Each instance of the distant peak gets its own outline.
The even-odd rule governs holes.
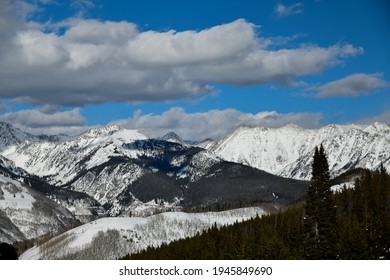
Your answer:
[[[386,129],[390,128],[390,126],[387,124],[380,122],[375,122],[371,125],[374,127],[381,128],[386,128]]]
[[[107,134],[111,134],[118,131],[122,130],[120,126],[116,125],[104,125],[106,126],[96,127],[86,132],[85,135],[95,136],[100,135]]]
[[[118,125],[106,125],[102,127],[102,130],[111,131],[115,131],[122,130],[122,128]]]
[[[168,133],[161,137],[160,139],[167,141],[172,141],[182,143],[184,142],[184,140],[174,132],[168,132]]]
[[[162,137],[164,138],[170,137],[173,138],[181,138],[174,132],[169,132]]]

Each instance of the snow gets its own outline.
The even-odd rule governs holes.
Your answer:
[[[336,193],[338,192],[342,192],[343,188],[350,189],[355,187],[355,183],[353,182],[345,182],[345,183],[334,185],[331,186],[331,188],[332,192]]]
[[[88,247],[99,232],[106,232],[111,229],[119,232],[122,239],[117,242],[124,244],[123,252],[116,252],[116,257],[120,257],[129,252],[136,252],[151,246],[158,246],[164,243],[168,243],[174,240],[191,236],[205,229],[209,228],[216,223],[218,226],[232,224],[237,221],[241,221],[267,214],[261,207],[251,207],[219,212],[194,213],[174,212],[168,212],[144,218],[124,217],[104,218],[93,221],[73,229],[63,234],[57,238],[66,244],[66,248],[60,248],[55,253],[51,252],[52,258],[64,258],[64,253],[77,252]],[[22,255],[19,259],[39,259],[43,257],[42,253],[44,250],[39,247],[33,247]],[[50,247],[45,249],[50,251]],[[99,257],[104,258],[104,256]]]
[[[35,192],[25,185],[18,181],[0,174],[0,209],[5,218],[9,221],[0,225],[1,231],[5,231],[8,235],[12,236],[11,242],[35,238],[49,232],[55,233],[64,228],[70,226],[74,221],[74,217],[65,209],[55,204],[45,197]]]
[[[21,186],[20,182],[11,179],[4,176],[0,174],[0,209],[19,209],[31,210],[35,201],[35,200],[27,190]]]
[[[18,145],[9,145],[2,153],[3,156],[13,161],[15,165],[22,168],[32,174],[42,177],[46,177],[49,183],[56,185],[62,185],[67,183],[74,179],[80,171],[90,169],[106,162],[112,157],[121,153],[131,157],[137,157],[137,152],[125,151],[124,145],[139,140],[148,139],[136,130],[130,130],[122,129],[117,126],[106,126],[101,128],[96,128],[89,131],[76,137],[70,138],[65,141],[59,142],[36,141],[34,142],[24,142]]]
[[[371,126],[363,126],[354,124],[346,125],[329,125],[316,129],[305,129],[293,124],[278,128],[270,128],[258,127],[252,128],[243,126],[217,143],[209,140],[202,144],[197,144],[206,148],[218,158],[247,165],[284,177],[308,180],[310,176],[311,163],[314,147],[322,143],[329,156],[329,162],[332,175],[338,175],[352,168],[362,167],[376,170],[382,161],[386,169],[390,172],[390,125],[374,122]],[[123,129],[117,126],[107,126],[93,129],[79,136],[56,142],[46,142],[3,123],[0,127],[3,133],[0,143],[4,146],[1,154],[29,173],[46,178],[49,183],[56,185],[63,185],[73,180],[80,171],[88,170],[106,162],[113,156],[121,155],[131,158],[137,158],[141,155],[151,156],[159,154],[158,148],[142,152],[136,148],[130,148],[129,144],[137,140],[144,140],[148,138],[136,130]],[[190,176],[193,181],[203,175],[202,170],[195,174],[185,174],[184,169],[180,176]],[[200,155],[199,161],[204,157],[206,164],[205,169],[217,159],[211,159],[209,155]],[[172,167],[179,167],[183,162],[184,158],[178,158],[171,161]],[[199,163],[194,163],[193,168],[185,171],[190,172],[199,167]],[[169,138],[180,138],[172,133]]]
[[[311,176],[310,172],[314,148],[322,143],[327,154],[331,173],[334,177],[350,169],[359,167],[373,169],[377,169],[382,161],[387,170],[390,170],[390,125],[376,123],[368,127],[356,125],[328,125],[318,129],[304,129],[295,125],[289,125],[279,128],[241,127],[234,132],[212,146],[211,151],[222,159],[247,165],[284,177],[308,180]]]

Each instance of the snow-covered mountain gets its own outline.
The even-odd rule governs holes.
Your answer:
[[[185,140],[184,140],[179,136],[175,133],[174,132],[170,132],[159,138],[161,140],[163,140],[175,143],[184,144],[182,145],[187,144]]]
[[[29,174],[24,170],[15,166],[13,162],[1,156],[0,157],[0,241],[12,243],[13,242],[28,239],[35,238],[48,233],[55,234],[65,230],[81,221],[86,222],[93,218],[98,216],[99,203],[86,194],[64,189],[54,187],[50,185],[38,178]]]
[[[1,151],[5,148],[10,146],[17,145],[25,141],[35,141],[39,140],[39,137],[24,132],[19,129],[14,127],[8,123],[0,122],[0,151]]]
[[[226,160],[251,166],[284,177],[309,180],[311,175],[311,165],[314,148],[322,143],[328,156],[329,165],[332,175],[338,175],[351,169],[360,167],[371,169],[377,169],[381,163],[390,171],[390,125],[375,123],[367,127],[352,125],[343,126],[337,125],[330,125],[317,129],[304,129],[295,125],[289,125],[279,128],[257,128],[241,127],[220,141],[214,144],[210,149],[214,154]]]
[[[282,203],[287,203],[303,197],[307,187],[307,183],[280,178],[256,169],[237,164],[227,162],[204,149],[158,139],[149,139],[137,131],[121,129],[117,126],[108,126],[100,128],[96,128],[78,136],[57,141],[26,141],[5,147],[2,155],[27,172],[58,188],[86,194],[103,206],[110,215],[142,214],[140,203],[151,207],[143,210],[148,212],[165,208],[175,208],[182,206],[209,205],[219,203],[229,203],[241,201],[272,201]],[[69,210],[74,210],[72,205]]]
[[[59,205],[20,181],[8,177],[8,174],[4,174],[0,172],[0,241],[11,243],[17,241],[34,238],[40,236],[49,232],[54,234],[62,231],[68,228],[77,221],[75,217],[65,208]]]
[[[46,136],[34,136],[4,123],[0,123],[0,218],[1,222],[0,235],[2,239],[14,241],[61,229],[78,220],[86,222],[100,215],[144,217],[160,211],[176,210],[186,207],[225,205],[236,207],[240,202],[249,203],[261,201],[285,204],[301,199],[306,193],[308,183],[290,178],[309,180],[314,147],[322,143],[328,155],[331,172],[335,176],[355,168],[377,169],[381,163],[390,171],[390,126],[378,123],[365,127],[354,125],[347,126],[331,125],[316,129],[304,129],[294,125],[289,125],[278,129],[241,127],[220,141],[214,142],[210,140],[200,143],[185,141],[175,134],[171,133],[162,139],[149,139],[138,131],[123,129],[117,126],[107,126],[93,129],[80,135],[72,137]],[[41,220],[34,224],[28,222]]]
[[[119,154],[118,148],[123,152],[122,145],[135,140],[147,139],[145,136],[136,131],[123,130],[116,126],[108,126],[101,128],[93,129],[77,137],[72,138],[66,141],[55,142],[47,141],[25,141],[18,145],[10,145],[2,151],[3,156],[13,161],[16,165],[37,176],[44,177],[47,182],[56,185],[64,185],[76,177],[81,172],[92,168],[109,161],[110,157]],[[127,151],[127,155],[131,157],[135,157],[137,152]]]
[[[4,122],[0,122],[0,152],[9,147],[12,146],[18,145],[24,142],[38,142],[42,141],[55,142],[67,136],[63,135],[52,135],[50,136],[42,134],[37,136],[23,131],[9,124]]]
[[[310,179],[312,157],[315,146],[323,144],[327,154],[332,175],[338,175],[344,172],[358,167],[376,169],[382,163],[390,171],[390,126],[379,123],[366,127],[352,125],[346,126],[330,125],[317,129],[304,129],[295,125],[290,125],[279,128],[256,128],[242,127],[218,142],[207,141],[201,149],[202,144],[185,141],[172,132],[161,139],[150,139],[136,130],[128,130],[115,126],[107,126],[93,129],[78,136],[54,139],[46,136],[32,136],[3,123],[1,128],[5,135],[12,135],[11,140],[3,139],[1,152],[3,164],[14,170],[36,177],[48,184],[56,187],[74,198],[84,193],[84,198],[67,200],[64,195],[45,190],[45,195],[65,206],[76,215],[91,215],[103,207],[111,215],[143,215],[168,208],[175,209],[182,206],[207,205],[237,201],[259,200],[286,203],[299,199],[305,194],[307,183],[280,178]]]

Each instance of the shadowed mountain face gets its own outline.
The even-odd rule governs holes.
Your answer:
[[[154,200],[180,206],[204,206],[218,203],[264,201],[282,203],[290,203],[303,197],[307,189],[308,182],[282,178],[244,165],[224,161],[204,150],[196,147],[185,147],[179,144],[160,140],[138,140],[124,146],[128,151],[137,152],[138,158],[133,158],[122,156],[113,156],[105,163],[80,173],[76,178],[64,186],[80,192],[84,191],[99,201],[110,213],[114,215],[130,211],[133,201],[139,201],[146,203]]]
[[[141,143],[136,141],[135,145],[150,150],[137,160],[129,160],[142,167],[144,175],[127,187],[120,196],[121,203],[126,204],[131,201],[127,200],[133,196],[145,202],[153,200],[156,196],[167,201],[173,201],[179,197],[181,206],[209,205],[217,203],[263,201],[287,204],[302,198],[306,192],[309,182],[283,178],[243,165],[224,161],[214,156],[202,149],[193,147],[185,148],[176,144],[153,140]],[[157,156],[149,156],[151,147],[154,151],[161,148],[161,153]]]

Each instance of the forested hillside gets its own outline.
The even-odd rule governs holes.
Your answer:
[[[344,189],[340,192],[333,194],[319,189],[309,192],[305,203],[298,204],[282,212],[252,219],[244,222],[218,228],[215,226],[194,237],[181,240],[156,248],[150,248],[138,254],[126,256],[126,259],[390,259],[390,176],[382,167],[381,170],[376,172],[365,170],[361,179],[357,179],[353,189]],[[328,206],[315,200],[322,199],[325,192],[328,197]],[[321,184],[325,186],[329,185],[325,169],[325,177]],[[308,234],[312,225],[313,222],[315,230],[313,234]],[[319,168],[326,168],[327,162],[318,164]],[[311,182],[311,189],[315,184],[314,177]],[[319,210],[321,208],[331,207],[331,209]],[[311,210],[313,204],[319,206]],[[324,175],[323,171],[319,170],[320,174]]]

